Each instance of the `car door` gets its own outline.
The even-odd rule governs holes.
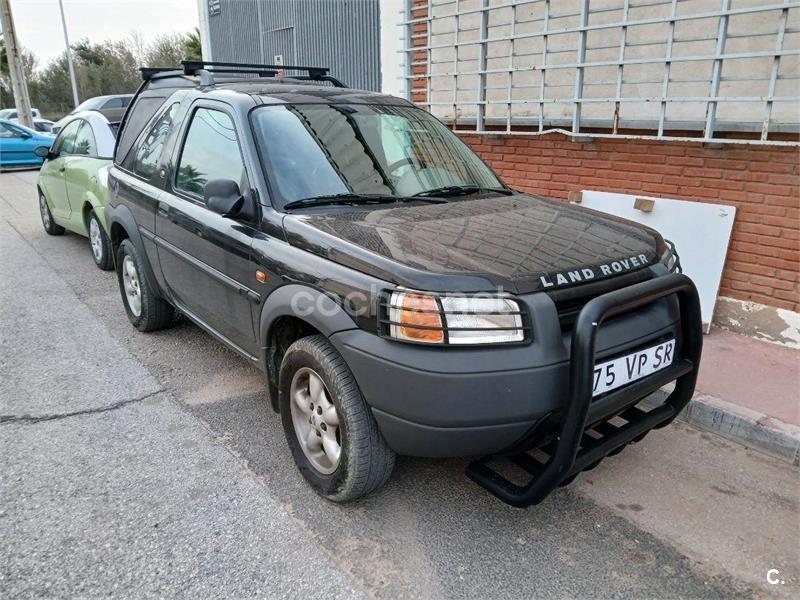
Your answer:
[[[92,185],[92,178],[97,170],[94,163],[98,161],[97,144],[91,126],[87,121],[80,119],[78,128],[72,146],[72,154],[65,158],[65,184],[67,199],[71,212],[80,216],[88,191]]]
[[[27,129],[19,126],[14,123],[0,123],[0,153],[1,151],[0,160],[5,164],[11,165],[15,164],[26,165],[34,165],[42,161],[35,153],[36,148],[43,145],[38,137],[35,137],[34,133]]]
[[[70,218],[71,210],[67,196],[66,177],[67,165],[73,154],[75,138],[82,121],[78,119],[70,122],[60,131],[51,148],[51,157],[40,170],[39,182],[51,204],[51,209],[55,218],[66,219]]]
[[[251,255],[252,239],[256,232],[251,224],[224,217],[208,209],[203,198],[203,189],[206,182],[216,179],[230,179],[239,183],[242,193],[248,192],[250,188],[233,119],[222,103],[204,100],[192,106],[175,148],[170,166],[165,173],[166,185],[156,213],[156,237],[159,260],[164,278],[174,300],[179,306],[232,344],[252,357],[258,353],[252,318],[251,304],[259,301],[259,295],[251,289],[254,284],[256,267]]]
[[[23,140],[20,134],[19,130],[8,124],[4,123],[0,123],[0,164],[7,165],[11,165],[19,163],[22,155]]]

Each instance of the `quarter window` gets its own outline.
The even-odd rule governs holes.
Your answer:
[[[175,103],[168,108],[155,122],[137,149],[133,165],[133,172],[146,179],[150,179],[155,172],[163,147],[170,132],[175,114],[179,103]]]
[[[244,168],[233,122],[227,114],[221,111],[204,108],[199,108],[195,112],[189,127],[181,154],[177,175],[176,188],[197,195],[201,195],[206,182],[216,179],[229,179],[241,184],[244,178]]]

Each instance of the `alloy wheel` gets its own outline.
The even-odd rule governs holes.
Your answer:
[[[295,433],[302,449],[312,466],[321,473],[327,475],[333,473],[340,463],[342,446],[338,414],[322,378],[312,369],[303,367],[296,372],[292,380],[290,391],[290,400],[291,414]]]
[[[141,316],[142,304],[140,282],[135,262],[130,255],[126,255],[123,261],[122,266],[123,284],[128,305],[135,318]]]
[[[89,235],[92,252],[95,261],[99,262],[102,260],[103,248],[100,226],[96,218],[91,218],[89,225]]]
[[[39,204],[41,216],[44,225],[46,229],[49,229],[51,225],[51,219],[45,196],[41,193],[39,199]]]

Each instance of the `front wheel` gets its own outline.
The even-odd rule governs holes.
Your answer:
[[[94,210],[89,212],[88,225],[89,237],[92,255],[95,263],[101,270],[111,270],[113,266],[112,254],[110,241],[101,224]]]
[[[368,494],[382,486],[390,476],[396,457],[385,441],[345,361],[329,341],[322,334],[302,338],[291,345],[283,357],[279,380],[279,398],[281,417],[288,444],[299,470],[317,493],[331,500],[341,502],[353,500]]]
[[[172,306],[157,295],[150,285],[144,271],[142,258],[134,245],[129,239],[124,239],[117,252],[117,270],[118,280],[123,302],[129,320],[139,331],[146,332],[165,328],[174,321],[174,310]]]
[[[57,235],[61,235],[65,232],[65,228],[57,224],[56,223],[50,210],[43,192],[39,191],[39,202],[40,214],[43,226],[47,234],[55,236]]]

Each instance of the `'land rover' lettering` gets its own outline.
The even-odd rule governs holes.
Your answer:
[[[599,276],[609,276],[627,271],[633,268],[642,267],[647,265],[649,261],[644,253],[630,257],[621,259],[605,264],[601,264],[596,267],[590,267],[540,276],[540,280],[543,288],[557,287],[573,283],[578,283],[587,281],[593,279],[598,276],[599,269]]]

